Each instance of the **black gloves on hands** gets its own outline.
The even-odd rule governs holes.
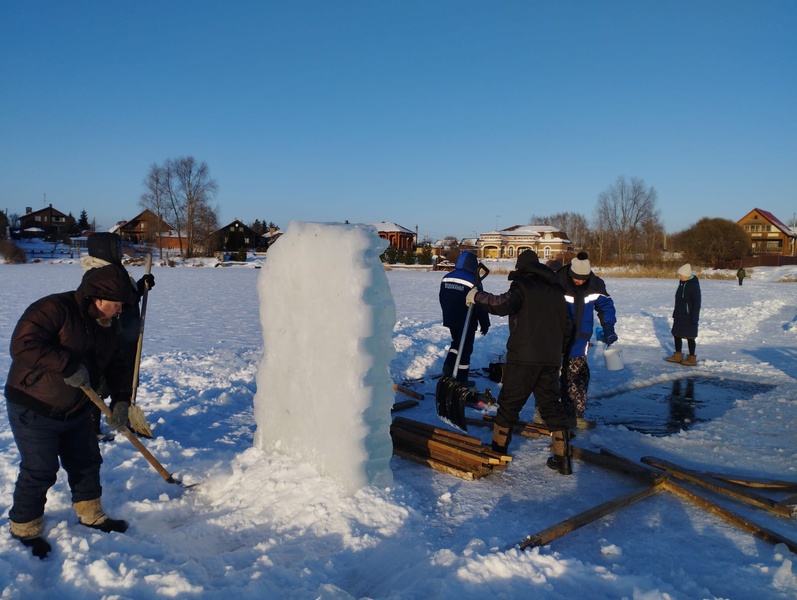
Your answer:
[[[113,428],[117,428],[127,423],[130,404],[129,402],[122,401],[118,401],[112,404],[111,409],[112,413],[110,417],[106,417],[106,421],[109,427]]]
[[[610,346],[614,343],[618,341],[618,337],[615,332],[613,323],[606,323],[603,327],[604,340],[607,346]]]
[[[90,385],[90,377],[87,368],[81,363],[76,371],[70,376],[64,378],[65,383],[76,388],[88,386]]]
[[[137,283],[137,288],[139,295],[143,294],[145,290],[152,289],[155,284],[154,276],[150,274],[145,274]]]
[[[480,327],[480,331],[481,335],[485,335],[488,333],[489,329],[489,325],[485,325],[487,326],[482,326]]]

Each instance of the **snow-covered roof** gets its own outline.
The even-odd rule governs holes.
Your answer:
[[[387,222],[383,221],[378,223],[365,223],[365,224],[374,226],[378,232],[397,232],[415,235],[415,232],[393,222]]]

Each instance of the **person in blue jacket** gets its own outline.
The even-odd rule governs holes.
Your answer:
[[[486,335],[490,326],[489,314],[482,308],[474,305],[467,331],[464,331],[468,307],[464,304],[467,293],[474,287],[481,292],[482,286],[478,276],[478,261],[475,255],[467,250],[460,254],[454,270],[448,273],[442,279],[439,292],[439,300],[443,315],[443,325],[449,328],[452,340],[443,367],[443,374],[454,377],[459,382],[467,384],[470,365],[470,358],[473,348],[476,330],[478,326],[482,335]],[[457,373],[453,372],[463,334],[465,337]]]
[[[574,328],[570,346],[564,361],[562,371],[562,400],[570,416],[576,418],[578,428],[591,428],[595,423],[584,418],[590,376],[587,355],[594,326],[594,313],[597,313],[603,332],[603,341],[609,346],[617,341],[618,337],[615,331],[616,315],[614,303],[608,292],[604,281],[592,272],[590,261],[586,252],[580,252],[568,265],[557,272],[560,284],[565,288],[565,296]]]

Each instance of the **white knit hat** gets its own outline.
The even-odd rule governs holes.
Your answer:
[[[570,262],[570,271],[572,276],[578,278],[587,278],[591,273],[591,265],[586,252],[581,252]]]
[[[692,274],[692,269],[690,264],[688,263],[687,263],[683,265],[677,270],[677,275],[684,277],[690,277]]]

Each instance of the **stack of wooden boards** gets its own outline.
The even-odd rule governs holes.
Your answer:
[[[510,456],[494,452],[490,446],[484,444],[477,438],[401,417],[394,417],[390,430],[393,443],[393,453],[397,456],[419,463],[466,480],[472,480],[487,476],[495,471],[504,469],[511,460]]]

